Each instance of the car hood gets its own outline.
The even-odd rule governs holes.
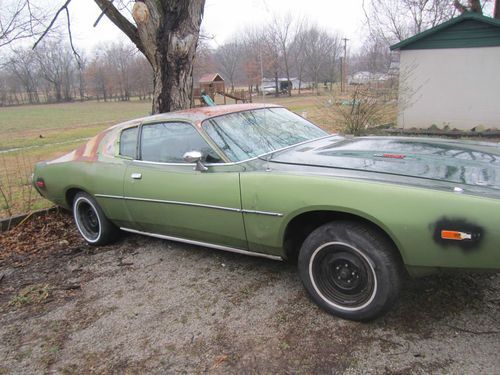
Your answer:
[[[322,167],[379,173],[443,181],[459,184],[487,187],[500,190],[500,145],[496,143],[461,141],[430,138],[392,137],[370,137],[348,138],[333,136],[309,142],[274,154],[269,158],[272,162],[305,166]]]

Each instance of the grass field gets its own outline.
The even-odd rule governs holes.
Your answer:
[[[35,162],[54,158],[74,149],[88,138],[93,136],[102,130],[118,122],[136,117],[147,116],[151,108],[150,102],[131,101],[131,102],[81,102],[46,105],[31,105],[0,108],[0,218],[50,206],[50,202],[43,199],[31,188],[30,178]]]
[[[131,101],[129,102],[80,102],[46,105],[30,105],[0,108],[0,218],[50,206],[50,202],[41,198],[31,187],[30,178],[34,164],[39,161],[52,159],[73,150],[87,139],[110,126],[122,121],[147,115],[151,109],[151,102]],[[339,132],[342,128],[342,123],[331,103],[331,96],[306,94],[298,96],[275,98],[271,96],[253,98],[255,102],[268,102],[282,105],[316,123],[329,132]],[[216,103],[223,104],[222,97],[217,97]],[[232,104],[231,100],[226,104]]]
[[[150,102],[130,101],[132,102],[80,102],[60,104],[38,105],[30,105],[2,108],[0,110],[0,132],[2,136],[0,140],[0,151],[11,148],[37,145],[50,144],[67,141],[94,135],[100,130],[115,123],[136,117],[148,115],[151,109]]]

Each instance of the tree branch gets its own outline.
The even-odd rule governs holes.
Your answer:
[[[45,36],[52,27],[60,14],[65,8],[67,12],[67,7],[71,1],[72,0],[67,0],[64,4],[56,13],[49,25],[44,31],[40,37],[37,40],[33,46],[32,49],[35,49],[39,43]]]
[[[81,58],[74,46],[73,41],[71,30],[70,16],[68,8],[66,6],[65,11],[66,9],[67,21],[67,26],[70,44],[72,50],[74,55],[77,62],[78,68],[81,69]]]
[[[110,0],[94,0],[99,7],[106,15],[120,30],[126,34],[129,39],[133,42],[140,51],[144,53],[144,48],[140,39],[138,31],[136,26],[131,23],[127,18],[120,13],[118,9],[114,6]]]
[[[103,10],[94,23],[93,25],[94,29],[98,24],[102,18],[106,13],[106,12],[107,11]],[[114,0],[110,0],[111,4]]]

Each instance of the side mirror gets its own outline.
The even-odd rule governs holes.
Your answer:
[[[207,171],[208,169],[202,162],[202,156],[201,152],[197,151],[188,151],[190,152],[186,152],[183,156],[183,160],[187,162],[188,163],[196,163],[194,170],[199,171]]]

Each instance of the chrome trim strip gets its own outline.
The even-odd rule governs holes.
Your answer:
[[[281,213],[269,212],[265,211],[251,210],[242,209],[241,212],[251,214],[256,214],[272,216],[281,217],[284,215]]]
[[[193,167],[197,164],[193,163],[173,163],[161,162],[157,162],[141,160],[134,159],[133,161],[134,163],[145,164],[159,165],[178,166],[189,166]],[[204,164],[207,165],[214,165],[212,164]]]
[[[266,211],[250,210],[228,207],[195,203],[187,202],[176,201],[164,200],[145,198],[140,198],[124,196],[120,196],[101,194],[94,194],[95,197],[99,197],[115,199],[120,199],[138,201],[178,205],[198,207],[206,208],[223,210],[225,211],[238,212],[250,214],[257,214],[270,216],[281,217],[284,215],[282,213],[268,212]]]
[[[123,197],[123,199],[128,200],[139,201],[143,201],[156,203],[160,203],[177,205],[190,206],[207,208],[223,210],[227,211],[240,212],[242,211],[240,209],[220,206],[203,204],[175,201],[163,200],[144,198],[129,197],[127,196],[128,197]]]
[[[122,196],[111,195],[101,194],[94,194],[95,197],[109,198],[114,199],[124,199],[124,197]]]
[[[216,249],[250,256],[268,258],[266,259],[278,260],[282,261],[284,259],[282,257],[261,253],[253,252],[245,250],[219,245],[198,241],[181,238],[177,237],[145,232],[140,231],[123,227],[120,228],[120,229],[127,232],[144,235],[161,239],[174,241],[179,242]]]

